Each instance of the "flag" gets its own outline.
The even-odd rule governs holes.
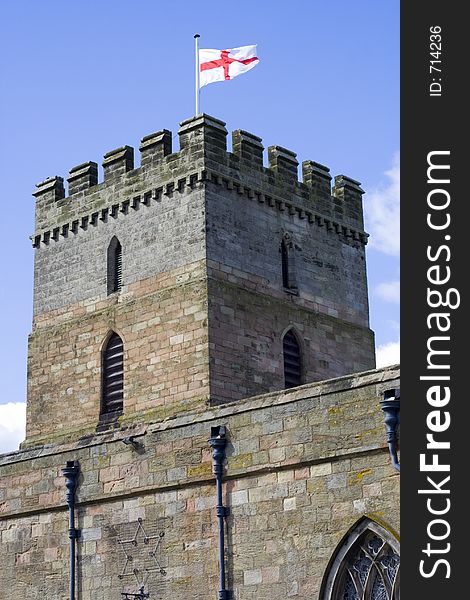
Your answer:
[[[199,49],[199,67],[200,71],[199,88],[214,82],[232,79],[237,76],[248,71],[258,64],[257,49],[257,45],[251,45],[226,50],[204,49]]]

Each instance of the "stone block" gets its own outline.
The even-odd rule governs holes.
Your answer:
[[[244,577],[243,581],[244,585],[248,586],[251,585],[256,585],[262,583],[262,574],[261,570],[257,569],[253,570],[250,570],[244,571],[243,576]]]
[[[90,187],[95,186],[98,182],[98,166],[96,162],[91,161],[79,165],[73,168],[69,171],[68,184],[68,195],[71,196],[80,192],[87,191]]]
[[[118,178],[134,168],[134,149],[129,146],[124,146],[108,152],[104,155],[103,166],[104,176],[105,182],[109,182],[110,180]]]

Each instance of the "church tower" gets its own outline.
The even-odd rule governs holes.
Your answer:
[[[23,446],[76,439],[104,430],[164,420],[184,412],[374,368],[374,338],[369,326],[362,199],[360,183],[343,175],[335,177],[333,187],[328,167],[313,161],[302,162],[302,182],[298,181],[298,164],[295,153],[279,146],[269,146],[266,168],[261,138],[240,129],[232,133],[232,152],[227,151],[225,123],[205,114],[182,122],[179,132],[179,151],[172,152],[172,133],[166,129],[142,138],[140,167],[134,169],[134,151],[128,145],[107,153],[103,160],[104,180],[98,184],[98,165],[92,161],[75,167],[69,173],[67,195],[62,177],[50,178],[37,185],[36,196],[34,311],[33,330],[29,341],[27,435]]]
[[[332,182],[327,166],[305,160],[299,182],[296,154],[279,146],[269,147],[265,166],[261,139],[243,130],[232,132],[232,152],[227,151],[225,123],[201,114],[180,124],[178,151],[172,152],[172,133],[166,129],[142,138],[140,167],[134,168],[133,149],[127,145],[104,155],[104,180],[99,183],[97,163],[84,163],[70,170],[67,195],[62,177],[49,178],[36,187],[34,318],[29,344],[27,434],[20,450],[0,456],[0,587],[19,599],[85,600],[126,598],[218,600],[395,599],[399,596],[399,461],[396,441],[400,399],[398,366],[374,369],[374,338],[369,328],[361,184],[340,174]]]

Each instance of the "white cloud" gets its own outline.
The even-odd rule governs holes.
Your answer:
[[[365,196],[364,200],[366,221],[370,236],[370,247],[393,256],[399,256],[400,250],[400,173],[399,152],[394,157],[391,169],[385,172],[388,182],[380,186]]]
[[[376,349],[376,355],[377,369],[388,365],[392,365],[396,364],[400,362],[400,342],[399,341],[395,342],[392,342],[381,345]]]
[[[378,284],[375,289],[375,293],[381,298],[385,301],[400,304],[400,280],[394,280],[396,281],[385,282]]]
[[[24,440],[25,436],[26,410],[26,403],[22,402],[10,402],[5,404],[0,404],[0,453],[10,452],[18,449],[19,444]]]

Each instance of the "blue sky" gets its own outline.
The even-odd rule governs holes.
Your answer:
[[[137,147],[142,136],[165,127],[177,133],[178,123],[194,113],[194,70],[193,33],[201,33],[200,47],[221,49],[256,43],[261,63],[248,73],[232,81],[208,85],[201,93],[201,110],[226,121],[228,130],[241,128],[262,136],[265,147],[276,143],[297,152],[299,162],[310,158],[330,167],[332,175],[343,173],[363,182],[366,223],[371,239],[367,253],[372,328],[384,360],[393,360],[399,336],[398,182],[399,120],[399,0],[301,0],[294,2],[259,2],[181,1],[170,4],[148,0],[111,0],[68,2],[56,0],[18,0],[0,5],[0,29],[2,92],[0,96],[1,168],[2,175],[0,232],[4,255],[0,265],[0,438],[8,439],[0,449],[14,443],[9,422],[20,421],[21,406],[1,410],[1,404],[24,402],[26,395],[26,363],[27,337],[31,328],[33,257],[29,236],[33,233],[34,201],[31,195],[36,183],[52,175],[66,176],[71,167],[91,159],[100,163],[104,153],[125,144]]]

